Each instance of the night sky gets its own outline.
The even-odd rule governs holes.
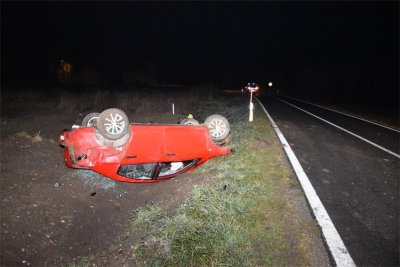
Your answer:
[[[50,77],[49,71],[61,58],[71,63],[76,73],[90,67],[101,73],[103,78],[118,83],[122,73],[131,71],[154,72],[158,80],[170,83],[212,82],[222,84],[242,84],[250,80],[262,83],[271,79],[277,81],[288,90],[303,87],[313,79],[314,83],[319,83],[322,76],[327,77],[321,84],[332,84],[332,79],[341,84],[347,84],[344,72],[355,78],[349,83],[353,87],[375,88],[380,87],[394,96],[398,95],[399,47],[399,2],[221,2],[15,2],[2,2],[1,3],[1,59],[2,83],[39,80],[43,81]],[[298,78],[307,76],[309,72],[317,73],[318,78]],[[364,83],[360,81],[364,77],[369,79]]]

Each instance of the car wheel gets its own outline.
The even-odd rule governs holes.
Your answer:
[[[117,140],[111,140],[106,138],[97,130],[95,133],[96,138],[99,143],[105,146],[114,147],[119,147],[123,146],[128,142],[130,138],[130,134],[129,133]]]
[[[101,135],[108,139],[113,140],[117,140],[125,136],[129,131],[129,121],[127,115],[121,109],[112,108],[104,111],[100,114],[97,123],[97,128]]]
[[[215,114],[213,115],[212,115],[207,118],[206,119],[204,123],[207,127],[212,138],[214,142],[220,142],[227,138],[230,132],[230,125],[227,119],[221,115]]]
[[[200,123],[196,120],[192,118],[187,118],[183,119],[180,123],[182,125],[200,125]]]
[[[97,121],[99,117],[100,113],[96,112],[94,112],[87,114],[83,119],[81,125],[85,127],[96,127],[97,125]]]

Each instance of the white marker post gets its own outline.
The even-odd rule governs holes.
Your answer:
[[[252,101],[252,98],[253,90],[250,90],[250,98],[249,111],[250,109],[249,116],[249,122],[252,122],[253,120],[253,115],[254,105]]]

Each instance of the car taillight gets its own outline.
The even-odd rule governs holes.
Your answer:
[[[60,136],[59,139],[59,144],[64,147],[66,144],[68,137],[68,130],[64,130]]]

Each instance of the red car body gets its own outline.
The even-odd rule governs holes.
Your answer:
[[[220,146],[214,143],[206,126],[180,125],[136,124],[129,124],[130,129],[129,139],[125,145],[116,147],[105,145],[97,136],[95,127],[82,127],[70,130],[64,130],[59,141],[64,150],[65,165],[72,168],[90,169],[115,180],[123,182],[136,182],[147,183],[156,182],[174,177],[184,172],[190,171],[199,166],[211,158],[230,154],[230,146]]]

